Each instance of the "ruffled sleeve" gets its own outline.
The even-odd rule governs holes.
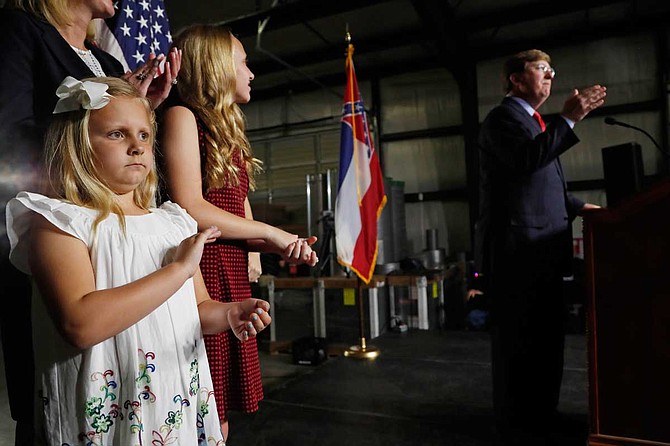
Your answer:
[[[60,230],[81,240],[90,248],[91,242],[93,216],[86,213],[81,207],[55,199],[48,198],[39,194],[27,192],[21,192],[7,203],[6,218],[7,232],[10,243],[10,260],[18,269],[27,274],[31,274],[28,262],[28,255],[30,247],[30,231],[33,213],[40,214]]]
[[[166,201],[158,208],[164,211],[168,219],[175,225],[181,229],[185,237],[195,234],[197,231],[197,222],[188,214],[186,210],[181,207],[177,204],[170,201]]]

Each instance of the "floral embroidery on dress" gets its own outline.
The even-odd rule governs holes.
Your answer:
[[[214,392],[204,387],[198,390],[198,410],[196,424],[198,432],[198,444],[211,444],[217,446],[225,446],[225,441],[222,440],[218,441],[213,437],[211,436],[207,438],[205,430],[205,424],[204,420],[206,415],[210,412],[210,401],[214,396]]]
[[[151,375],[156,369],[155,364],[148,362],[155,359],[155,353],[151,352],[145,353],[143,349],[138,349],[139,367],[138,375],[135,381],[139,391],[137,395],[137,400],[125,400],[124,407],[128,412],[128,419],[131,423],[129,429],[132,434],[137,435],[138,444],[142,444],[142,434],[144,431],[144,427],[142,415],[142,400],[152,403],[156,402],[156,397],[148,384],[151,383]]]
[[[132,401],[128,400],[124,403],[124,407],[128,412],[128,419],[131,423],[129,429],[132,434],[137,434],[139,440],[141,445],[141,434],[143,430],[142,414],[141,409],[141,403],[138,401]]]
[[[200,386],[199,377],[198,361],[196,357],[190,364],[190,370],[191,378],[189,390],[189,395],[195,396]]]
[[[101,379],[105,382],[100,387],[103,396],[91,396],[86,400],[85,415],[91,428],[88,432],[81,432],[78,437],[80,441],[87,440],[87,446],[93,446],[103,445],[104,435],[108,433],[114,422],[113,420],[117,418],[123,419],[123,415],[119,410],[118,404],[112,402],[116,400],[117,396],[114,391],[117,387],[117,383],[113,379],[114,373],[111,369],[104,372],[95,372],[91,377],[91,381],[97,381]],[[108,403],[110,408],[105,409]]]
[[[152,446],[162,446],[174,443],[179,439],[178,435],[176,431],[181,427],[182,421],[182,409],[191,405],[188,399],[183,399],[181,395],[175,395],[173,399],[174,402],[179,404],[179,409],[176,411],[169,411],[168,416],[165,420],[165,424],[160,427],[158,431],[152,431]]]
[[[216,440],[214,437],[210,436],[207,444],[217,446],[226,446],[225,441],[223,440]],[[199,439],[199,443],[200,445],[200,441]]]
[[[149,363],[148,359],[155,359],[155,353],[151,352],[145,353],[142,349],[138,349],[140,360],[139,366],[140,370],[138,377],[136,379],[137,384],[140,385],[143,381],[147,384],[151,383],[151,378],[149,374],[155,371],[155,364]]]

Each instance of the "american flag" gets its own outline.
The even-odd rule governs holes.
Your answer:
[[[104,20],[98,20],[96,24],[96,41],[100,47],[120,60],[126,71],[131,71],[147,61],[150,53],[167,55],[172,45],[172,38],[163,0],[118,0],[113,3],[116,11],[114,17]]]
[[[336,199],[335,220],[335,233],[338,262],[354,271],[361,280],[368,284],[372,276],[378,252],[377,231],[377,221],[387,200],[384,191],[383,179],[377,152],[370,134],[363,104],[358,87],[353,62],[353,45],[349,44],[346,62],[347,80],[342,116],[339,185]]]

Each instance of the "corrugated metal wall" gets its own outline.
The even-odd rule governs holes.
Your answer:
[[[456,81],[448,71],[438,69],[379,79],[381,128],[385,136],[407,132],[427,132],[427,137],[394,138],[381,145],[381,150],[385,176],[404,182],[406,195],[466,188],[465,144],[462,135],[431,136],[429,130],[462,125],[460,94]],[[269,201],[287,206],[295,218],[295,227],[306,231],[306,176],[337,168],[339,152],[339,117],[342,99],[332,90],[320,90],[312,93],[250,104],[244,107],[255,152],[266,164],[267,172],[259,178],[258,191],[250,197],[255,206]],[[551,50],[552,64],[557,71],[552,96],[540,110],[544,115],[558,113],[572,89],[600,83],[608,86],[607,106],[614,106],[612,117],[645,129],[659,142],[664,127],[658,110],[649,109],[648,103],[659,100],[657,48],[654,36],[644,35],[610,38]],[[603,180],[601,151],[603,147],[637,141],[642,147],[645,175],[652,175],[663,171],[663,157],[641,132],[603,124],[602,116],[589,118],[577,124],[576,131],[582,142],[561,157],[568,181]],[[424,249],[426,229],[437,228],[440,245],[451,255],[468,251],[471,245],[468,201],[457,199],[410,202],[406,205],[408,254],[417,253]],[[500,72],[504,58],[480,62],[477,67],[480,121],[504,97]],[[604,189],[576,191],[580,198],[602,205],[606,205]],[[370,82],[359,82],[366,109],[373,107]],[[575,221],[576,236],[581,235],[581,221]]]

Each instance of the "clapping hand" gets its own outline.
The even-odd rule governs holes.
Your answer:
[[[595,85],[581,90],[574,89],[571,96],[565,101],[561,115],[575,122],[581,121],[588,113],[604,104],[604,102],[606,95],[606,87],[598,85]]]
[[[142,65],[137,67],[134,71],[125,73],[123,78],[136,87],[140,92],[144,96],[150,101],[152,108],[156,109],[168,96],[173,85],[176,85],[178,73],[181,66],[181,51],[176,48],[172,48],[169,53],[166,61],[163,54],[157,56],[153,53],[150,54],[147,62]],[[165,60],[163,72],[158,77],[157,75],[160,64]]]

